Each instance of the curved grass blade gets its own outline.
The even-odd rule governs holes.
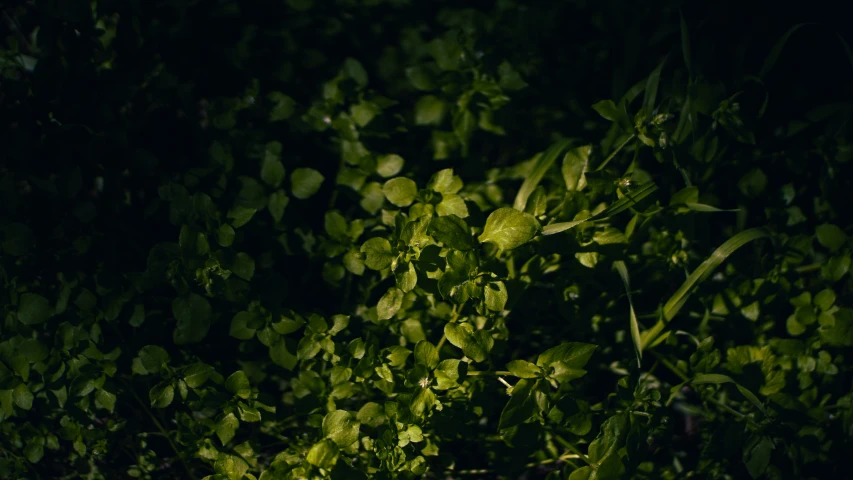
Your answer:
[[[604,218],[610,217],[616,214],[628,209],[656,191],[657,191],[658,187],[654,182],[650,181],[641,185],[635,190],[628,192],[621,198],[606,208],[600,215]]]
[[[562,222],[549,225],[543,227],[542,234],[545,235],[550,235],[562,232],[570,229],[574,227],[590,220],[590,218],[568,222]]]
[[[744,245],[754,240],[769,236],[769,232],[762,228],[753,228],[739,233],[725,242],[719,247],[698,267],[692,272],[681,286],[666,303],[662,308],[660,320],[650,329],[641,334],[643,350],[648,348],[659,336],[668,322],[674,318],[686,302],[689,297],[694,286],[708,278],[718,266],[737,250]]]
[[[630,289],[630,280],[626,265],[623,260],[613,261],[613,267],[621,277],[625,288],[629,304],[630,326],[630,331],[638,366],[641,367],[642,353],[642,345],[640,336],[638,320],[634,309]]]
[[[812,25],[815,23],[802,23],[793,26],[784,34],[782,36],[773,47],[765,60],[759,73],[758,77],[763,79],[775,65],[786,43],[793,33],[802,27],[808,25]]]
[[[665,58],[652,72],[649,76],[646,84],[643,105],[648,115],[654,110],[654,106],[656,99],[662,70],[668,58]]]
[[[681,35],[682,51],[686,67],[690,76],[692,76],[692,65],[691,42],[688,27],[682,12],[679,9],[680,23]]]
[[[542,235],[550,235],[568,230],[587,221],[600,220],[608,218],[631,207],[658,189],[657,185],[653,182],[647,182],[619,199],[597,215],[592,216],[587,219],[556,223],[545,226],[542,231]]]
[[[684,204],[691,210],[699,212],[707,212],[711,213],[716,212],[737,212],[741,209],[722,209],[708,205],[699,203],[691,203],[689,202]]]
[[[729,376],[720,374],[698,374],[690,383],[696,384],[716,384],[731,383],[735,385],[738,390],[744,397],[764,414],[766,414],[763,404],[754,393],[741,385]]]
[[[513,207],[517,210],[524,211],[528,199],[540,182],[548,170],[555,162],[558,157],[568,148],[572,141],[567,139],[558,141],[544,152],[539,154],[539,158],[532,171],[523,182],[516,196]]]

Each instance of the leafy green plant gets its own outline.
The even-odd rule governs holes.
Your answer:
[[[845,207],[851,181],[850,70],[838,90],[801,92],[773,75],[794,71],[785,56],[812,26],[799,24],[731,67],[714,46],[743,44],[713,29],[721,10],[664,2],[654,9],[607,1],[536,6],[513,1],[430,9],[409,1],[127,2],[104,0],[2,4],[11,33],[2,48],[0,234],[3,322],[0,326],[0,473],[5,478],[183,478],[216,480],[326,478],[546,478],[550,479],[841,478],[846,468],[837,461],[853,447],[851,264],[850,215]],[[851,49],[841,34],[821,39],[846,69]],[[568,54],[554,54],[542,39],[564,39]],[[808,95],[835,94],[828,104]]]

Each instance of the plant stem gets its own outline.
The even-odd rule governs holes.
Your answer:
[[[793,270],[798,273],[804,273],[812,271],[819,270],[823,264],[824,263],[815,263],[809,265],[797,267]]]
[[[466,375],[473,376],[505,376],[512,375],[512,373],[508,371],[468,371]]]
[[[606,167],[606,166],[627,144],[633,140],[636,136],[635,134],[631,134],[630,136],[614,149],[602,163],[599,167],[597,167],[595,171],[599,171]]]
[[[677,375],[682,381],[689,381],[690,379],[686,374],[682,372],[672,363],[668,359],[664,358],[661,354],[652,350],[651,353],[665,366],[671,371]]]
[[[143,401],[129,385],[127,385],[128,390],[137,402],[151,419],[159,431],[162,436],[166,438],[166,439],[177,456],[180,462],[187,473],[190,480],[197,480],[197,478],[184,459],[182,454],[160,422],[153,414]]]
[[[591,465],[589,458],[584,454],[576,447],[571,443],[564,439],[560,436],[552,432],[551,434],[554,439],[563,446],[570,451],[576,455],[586,463]]]

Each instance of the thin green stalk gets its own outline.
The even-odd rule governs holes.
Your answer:
[[[467,374],[469,376],[509,376],[513,374],[508,371],[468,371]]]
[[[184,459],[182,454],[160,422],[153,414],[143,401],[129,385],[127,385],[128,390],[137,402],[154,423],[162,436],[165,437],[168,442],[180,461],[188,476],[192,480],[197,480],[197,478]]]
[[[552,437],[559,443],[567,449],[576,455],[586,463],[591,465],[589,458],[584,454],[576,447],[571,443],[564,439],[560,436],[552,432]]]
[[[742,420],[744,420],[754,428],[758,428],[758,424],[753,420],[751,416],[741,413],[727,405],[723,402],[713,397],[709,397],[704,400],[706,400],[722,409],[723,410],[737,417]]]
[[[614,149],[602,163],[599,167],[597,167],[595,171],[599,171],[606,167],[606,166],[627,144],[633,140],[636,136],[635,134],[631,134],[630,136]]]

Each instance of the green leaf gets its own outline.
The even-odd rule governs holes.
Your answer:
[[[32,407],[34,396],[32,392],[29,389],[26,384],[22,383],[13,389],[12,394],[15,405],[24,410],[30,410]]]
[[[233,264],[232,263],[230,270],[237,276],[247,281],[251,280],[254,274],[255,268],[255,261],[247,254],[243,252],[240,252],[236,254]]]
[[[84,397],[91,393],[95,388],[95,384],[94,379],[84,375],[81,375],[74,379],[71,384],[69,389],[69,393],[73,396]]]
[[[422,417],[427,411],[435,405],[436,397],[433,391],[429,388],[420,388],[411,400],[410,409],[413,414],[418,417]]]
[[[444,326],[444,332],[447,339],[451,344],[461,349],[466,356],[477,362],[482,362],[486,360],[489,352],[493,346],[494,340],[487,332],[481,330],[475,332],[470,324],[449,323]]]
[[[149,392],[149,398],[152,407],[159,408],[164,408],[170,405],[174,398],[174,387],[170,384],[159,384],[151,389]]]
[[[280,339],[269,347],[269,355],[273,362],[280,366],[289,370],[293,370],[297,364],[298,358],[287,349],[284,339]]]
[[[279,189],[269,195],[268,204],[268,210],[276,223],[280,222],[286,208],[289,203],[289,198],[283,190]],[[232,231],[232,240],[226,246],[230,245],[233,241],[233,229]]]
[[[425,95],[418,100],[415,105],[415,125],[439,125],[442,121],[447,111],[447,103],[433,95]]]
[[[455,175],[453,169],[447,168],[448,169],[443,169],[433,175],[428,183],[428,188],[443,195],[446,194],[454,194],[460,191],[464,185],[460,177]]]
[[[249,208],[237,205],[238,206],[234,206],[228,213],[226,217],[232,219],[231,225],[235,228],[239,228],[249,222],[256,212],[258,210],[254,208]]]
[[[24,449],[24,454],[28,461],[34,464],[39,462],[43,458],[44,452],[44,437],[39,437],[36,439],[34,439],[27,443]]]
[[[567,367],[579,369],[583,368],[592,356],[597,347],[596,345],[578,342],[566,342],[547,350],[539,355],[536,364],[541,367],[546,368],[555,362],[563,362]]]
[[[172,304],[172,311],[174,316],[177,321],[177,325],[173,333],[173,340],[177,345],[181,345],[200,342],[206,335],[210,327],[211,307],[207,299],[196,294],[192,293],[187,296],[176,298]]]
[[[496,282],[489,282],[484,288],[484,302],[487,309],[498,312],[503,311],[508,299],[508,293],[503,281],[498,281]]]
[[[417,194],[417,184],[411,179],[403,177],[398,177],[386,181],[382,187],[383,193],[389,202],[399,207],[406,207],[412,204]]]
[[[841,248],[847,240],[846,235],[838,226],[831,224],[823,224],[816,227],[816,236],[819,243],[834,253]]]
[[[622,280],[625,288],[629,306],[629,331],[630,331],[638,366],[641,366],[642,354],[643,347],[640,335],[638,320],[634,309],[631,295],[629,275],[624,260],[613,261],[613,267],[617,272]]]
[[[232,226],[228,224],[222,224],[217,230],[216,235],[218,244],[225,247],[232,245],[235,237],[235,232]]]
[[[585,176],[589,165],[589,159],[592,149],[592,145],[585,145],[570,150],[565,153],[561,169],[562,175],[568,191],[579,191],[584,189],[587,184]]]
[[[196,362],[185,369],[183,373],[185,382],[189,387],[194,389],[202,386],[214,372],[213,366],[208,365],[200,362]]]
[[[498,66],[499,82],[501,89],[509,91],[516,91],[525,88],[528,84],[523,79],[516,69],[507,61],[505,60]]]
[[[220,475],[227,476],[227,480],[241,480],[245,478],[244,476],[250,467],[245,460],[241,457],[220,452],[217,456],[214,465],[214,471]]]
[[[618,455],[618,451],[627,433],[628,422],[625,413],[612,416],[605,420],[600,429],[599,433],[591,443],[588,449],[588,456],[590,461],[596,463],[601,464],[611,455]]]
[[[320,172],[311,168],[296,168],[291,175],[291,194],[298,199],[306,199],[312,196],[318,192],[322,183],[325,178]]]
[[[355,418],[362,424],[375,428],[385,423],[387,419],[384,408],[376,402],[369,402],[362,406]]]
[[[472,249],[474,246],[473,240],[467,223],[461,218],[455,215],[447,215],[434,218],[430,222],[428,231],[431,236],[446,246],[454,249],[463,251]]]
[[[674,205],[692,203],[698,203],[699,195],[699,191],[698,187],[694,186],[688,186],[677,192],[671,197],[670,201],[670,205]]]
[[[18,308],[18,318],[21,323],[28,326],[41,324],[48,320],[54,314],[54,310],[47,299],[41,295],[30,293],[25,293],[20,296]]]
[[[477,238],[481,243],[492,242],[502,251],[512,250],[530,241],[540,230],[540,226],[537,220],[531,215],[512,208],[503,207],[493,211],[488,217],[482,234]]]
[[[115,403],[117,398],[116,395],[105,390],[100,390],[96,392],[94,399],[96,407],[104,409],[111,413],[114,411]]]
[[[256,321],[255,316],[249,312],[241,311],[236,314],[232,319],[229,331],[229,335],[241,340],[250,340],[255,336],[256,329],[248,326]]]
[[[530,362],[523,360],[511,360],[507,365],[507,369],[514,375],[521,378],[534,378],[541,377],[543,373],[541,368]]]
[[[769,236],[768,232],[760,227],[740,232],[725,242],[719,247],[698,267],[692,272],[681,286],[665,304],[662,311],[662,319],[657,322],[655,326],[641,334],[642,348],[646,349],[654,340],[658,338],[667,323],[673,319],[687,301],[694,286],[708,278],[714,270],[718,266],[727,258],[738,249],[751,241]]]
[[[423,365],[430,370],[432,370],[436,368],[439,362],[439,355],[438,351],[434,345],[428,341],[422,340],[415,345],[414,352],[414,356],[415,364],[419,365]]]
[[[274,104],[269,113],[269,121],[274,122],[288,119],[292,116],[295,106],[295,101],[290,97],[280,92],[272,92],[267,95],[267,98]]]
[[[380,299],[377,305],[377,316],[379,320],[386,320],[392,318],[400,310],[402,303],[404,294],[398,287],[391,287]]]
[[[524,211],[528,199],[538,185],[541,181],[545,174],[551,167],[559,156],[566,150],[571,143],[571,140],[561,140],[550,147],[544,152],[537,155],[534,165],[530,173],[526,177],[519,190],[514,201],[513,208],[520,211]]]
[[[531,381],[521,378],[512,388],[511,397],[505,406],[501,413],[498,429],[510,428],[523,423],[533,418],[538,408],[536,400],[536,393],[541,380]]]
[[[597,112],[604,118],[612,122],[617,122],[622,114],[616,105],[613,101],[608,99],[600,101],[592,105],[592,108]]]
[[[355,81],[359,86],[363,87],[367,85],[368,81],[368,76],[366,71],[359,61],[351,57],[344,60],[343,71],[347,76]]]
[[[394,154],[380,156],[377,160],[376,173],[385,178],[389,178],[399,174],[403,167],[405,162],[401,156]]]
[[[336,444],[332,441],[328,439],[324,439],[314,444],[310,449],[306,457],[306,459],[310,464],[320,468],[331,469],[336,464],[339,454],[339,450]]]
[[[140,350],[138,355],[141,361],[142,365],[148,373],[157,373],[166,365],[170,362],[170,357],[166,350],[161,347],[154,345],[149,345],[144,347]]]
[[[382,270],[389,267],[396,256],[392,251],[390,242],[384,238],[376,237],[368,240],[361,246],[360,251],[364,256],[364,264],[369,268],[373,270]]]
[[[336,410],[327,414],[322,421],[322,430],[324,435],[336,443],[339,447],[345,447],[357,441],[359,433],[359,422],[349,412],[342,410]]]
[[[281,161],[277,158],[272,158],[269,156],[265,156],[262,163],[261,174],[261,178],[265,183],[277,189],[285,177],[285,170]]]
[[[818,292],[815,296],[814,301],[814,305],[823,311],[827,311],[835,304],[836,298],[836,293],[831,289],[825,289]]]
[[[771,439],[764,436],[753,437],[744,449],[743,454],[743,461],[750,475],[754,479],[759,478],[765,471],[770,463],[770,459],[774,445]]]
[[[232,440],[240,424],[238,419],[234,413],[229,413],[218,421],[215,428],[216,434],[223,446]]]
[[[129,320],[129,324],[134,327],[139,327],[144,323],[145,317],[145,312],[144,305],[138,304],[134,306],[133,314]]]
[[[459,194],[444,194],[441,201],[435,208],[439,216],[455,215],[461,218],[465,218],[469,216],[468,208],[464,200]]]
[[[251,386],[248,377],[244,371],[238,370],[228,377],[225,382],[225,387],[228,391],[237,396],[244,399],[248,399],[251,394]]]
[[[417,273],[413,263],[408,261],[407,263],[398,268],[396,278],[398,288],[402,290],[402,292],[407,293],[413,290],[417,283]]]

